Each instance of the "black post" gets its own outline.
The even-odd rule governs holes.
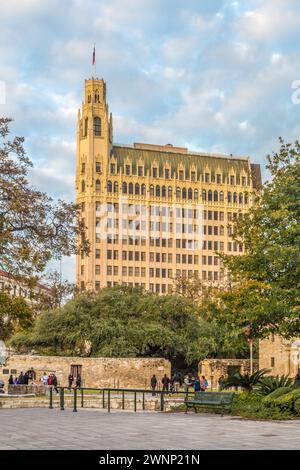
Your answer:
[[[60,389],[60,410],[63,411],[64,409],[64,389],[62,386]]]
[[[142,400],[143,412],[145,409],[145,394],[143,391],[143,396]]]
[[[161,411],[164,411],[164,393],[163,391],[159,392],[161,393],[161,404],[160,409],[161,407]]]
[[[82,387],[81,389],[81,406],[83,409],[84,405],[84,391]]]
[[[135,390],[134,395],[134,410],[136,413],[137,409],[137,394]]]
[[[73,412],[77,412],[77,389],[78,388],[74,387],[74,400],[73,405],[74,403]]]
[[[124,411],[125,407],[125,392],[123,389],[122,394],[122,408]]]
[[[104,410],[105,407],[105,389],[103,389],[102,392],[102,404]]]
[[[50,387],[49,394],[50,392],[49,398],[50,402],[49,405],[49,409],[53,409],[53,394],[52,387]]]
[[[110,389],[108,389],[108,412],[110,412],[110,405],[111,407],[110,398]]]

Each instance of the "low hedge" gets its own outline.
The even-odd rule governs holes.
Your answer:
[[[268,407],[271,406],[275,406],[275,399],[276,399],[292,391],[292,388],[290,387],[280,387],[271,393],[266,396],[262,399],[262,403]]]

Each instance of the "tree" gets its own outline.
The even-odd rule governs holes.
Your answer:
[[[23,145],[24,137],[15,137],[9,141],[9,124],[12,119],[0,118],[0,268],[26,280],[42,272],[51,258],[58,258],[82,251],[88,253],[89,245],[84,236],[84,224],[81,218],[78,205],[60,200],[56,202],[46,194],[32,187],[28,179],[28,172],[32,165],[31,161],[26,155]]]
[[[30,307],[26,303],[22,297],[18,297],[12,298],[5,292],[0,292],[0,340],[6,341],[13,333],[16,333],[29,328],[33,325],[34,314]]]
[[[260,192],[256,197],[256,205],[246,214],[237,220],[234,227],[233,239],[245,245],[245,254],[241,256],[223,256],[224,263],[231,275],[233,281],[231,288],[216,296],[215,301],[210,304],[209,308],[221,322],[225,322],[233,328],[243,328],[251,322],[254,337],[260,338],[268,336],[272,333],[288,338],[299,335],[300,329],[300,179],[300,144],[296,141],[294,145],[286,144],[280,138],[280,151],[268,157],[268,167],[272,177],[271,181],[265,183]]]
[[[35,310],[40,312],[48,310],[55,309],[61,306],[63,302],[69,299],[75,294],[76,290],[76,285],[64,279],[61,279],[61,274],[57,271],[52,271],[42,276],[41,280],[43,284],[43,289],[40,289],[37,293],[33,293],[33,297],[36,301]]]
[[[158,296],[144,291],[138,288],[133,288],[122,286],[104,289],[95,297],[81,295],[69,301],[60,309],[43,313],[36,320],[34,328],[25,333],[15,335],[12,339],[11,344],[21,350],[35,349],[42,353],[69,355],[87,355],[113,357],[141,357],[145,356],[164,357],[173,361],[177,358],[183,358],[187,364],[191,364],[204,358],[217,348],[215,332],[210,324],[197,316],[193,304],[189,301],[176,295]]]

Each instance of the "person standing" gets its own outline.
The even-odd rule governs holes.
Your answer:
[[[218,380],[218,382],[219,392],[222,388],[222,384],[224,380],[224,375],[221,375]]]
[[[151,380],[152,396],[156,396],[155,392],[157,385],[157,380],[155,374],[154,374],[151,379]]]
[[[200,388],[202,392],[205,392],[207,387],[208,387],[208,383],[205,377],[206,376],[202,376],[200,380]]]
[[[48,385],[48,376],[45,371],[44,374],[42,378],[43,385],[46,385],[44,386]]]
[[[71,372],[68,377],[68,387],[71,388],[74,380],[74,378]]]
[[[79,373],[76,378],[76,386],[77,388],[81,388],[81,377]]]
[[[12,373],[9,377],[8,384],[10,385],[14,385],[14,379]]]
[[[52,383],[53,387],[56,392],[57,393],[58,393],[58,389],[57,387],[58,383],[56,375],[53,372],[52,377]]]
[[[179,392],[180,382],[180,378],[178,374],[176,373],[174,377],[174,385],[175,393],[178,393]]]
[[[29,376],[27,372],[25,372],[23,382],[24,380],[24,385],[28,385],[29,381]]]
[[[201,390],[201,382],[197,373],[196,375],[193,383],[194,387],[194,392],[197,393],[195,392],[200,392]]]
[[[164,374],[163,378],[162,379],[163,391],[169,391],[169,387],[170,381],[169,376],[168,378],[167,374]]]
[[[18,384],[23,385],[24,383],[24,375],[22,370],[21,372],[18,379]]]

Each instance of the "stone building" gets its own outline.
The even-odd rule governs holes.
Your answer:
[[[82,386],[86,387],[103,388],[101,387],[114,388],[150,388],[150,381],[153,374],[155,374],[159,382],[165,373],[170,377],[171,371],[171,365],[169,361],[161,358],[105,358],[101,357],[95,358],[77,357],[44,356],[32,355],[10,355],[2,365],[0,371],[0,378],[7,384],[9,374],[16,376],[23,372],[33,369],[35,373],[37,383],[39,383],[44,371],[48,374],[52,372],[56,374],[59,386],[68,386],[68,376],[71,372],[75,378],[79,372],[82,379]]]
[[[199,363],[199,374],[204,375],[207,379],[211,388],[218,388],[219,379],[222,375],[225,379],[226,378],[238,372],[242,373],[240,374],[250,373],[250,359],[205,359]],[[258,360],[253,360],[253,372],[257,370],[259,366]]]
[[[35,297],[43,293],[43,295],[51,297],[51,290],[44,285],[40,283],[36,283],[35,287],[28,287],[25,283],[21,281],[11,274],[5,271],[0,270],[0,292],[4,292],[8,293],[12,297],[23,297],[29,305],[35,305],[36,301]]]
[[[253,192],[261,183],[260,165],[252,164],[249,157],[191,152],[186,148],[170,145],[156,145],[141,143],[130,145],[121,145],[113,143],[113,122],[106,99],[106,85],[103,80],[93,78],[85,81],[83,108],[78,111],[76,188],[77,202],[82,206],[82,217],[87,228],[86,235],[92,245],[89,257],[77,255],[77,286],[97,291],[104,286],[112,286],[120,283],[132,286],[141,286],[150,291],[162,294],[172,291],[175,277],[199,277],[205,283],[224,283],[224,273],[217,252],[243,254],[244,247],[231,240],[232,221],[248,210],[253,203]]]
[[[288,375],[294,378],[300,371],[300,338],[288,341],[278,336],[271,335],[271,337],[260,341],[259,348],[259,368],[265,368],[270,370],[269,375]]]

